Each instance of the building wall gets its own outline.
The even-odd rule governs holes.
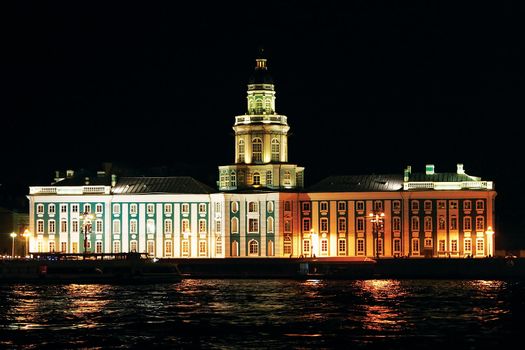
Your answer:
[[[380,192],[294,193],[277,192],[255,193],[224,193],[187,195],[183,194],[93,195],[30,195],[30,229],[33,234],[29,247],[31,252],[63,251],[69,253],[84,251],[84,226],[92,224],[86,238],[90,252],[127,252],[135,250],[161,258],[178,257],[279,257],[302,256],[331,257],[463,257],[467,256],[482,257],[494,254],[494,239],[489,228],[494,228],[494,191],[404,191]],[[383,226],[376,232],[368,215],[376,209],[384,213]],[[81,213],[89,207],[94,216],[89,222],[82,220]]]

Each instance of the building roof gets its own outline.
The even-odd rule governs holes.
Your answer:
[[[208,194],[218,192],[211,187],[188,176],[181,176],[179,177],[124,177],[118,178],[116,185],[113,189],[113,193],[118,194],[137,194],[160,193],[194,194]]]
[[[331,176],[324,179],[306,189],[305,192],[373,192],[398,191],[403,188],[403,175],[391,174],[389,175],[360,175],[338,176]]]
[[[104,176],[83,176],[77,175],[72,177],[67,177],[53,183],[52,186],[87,186],[85,185],[92,186],[111,186],[111,177],[106,175]],[[50,185],[45,185],[48,186]]]

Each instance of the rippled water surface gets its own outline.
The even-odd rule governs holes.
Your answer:
[[[517,340],[521,342],[525,332],[525,283],[520,281],[402,280],[325,281],[321,280],[296,281],[292,280],[190,280],[174,284],[140,285],[33,285],[17,284],[0,286],[0,348],[99,348],[103,349],[134,348],[282,348],[426,348],[440,346],[468,349],[500,347]]]

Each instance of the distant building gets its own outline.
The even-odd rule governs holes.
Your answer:
[[[259,56],[247,90],[247,114],[235,117],[233,129],[235,133],[234,164],[219,166],[218,191],[190,177],[120,177],[102,172],[96,176],[86,177],[70,171],[62,178],[58,176],[50,186],[31,186],[29,195],[31,232],[30,251],[35,252],[118,252],[141,251],[160,258],[179,257],[313,257],[422,257],[485,257],[494,255],[494,201],[496,194],[493,183],[466,174],[461,163],[453,173],[437,173],[433,165],[427,165],[424,172],[413,172],[409,165],[402,174],[349,176],[331,176],[308,188],[304,189],[304,168],[288,162],[288,117],[276,113],[274,85],[265,58]]]

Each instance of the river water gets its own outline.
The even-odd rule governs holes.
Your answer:
[[[468,349],[501,347],[523,339],[525,332],[525,282],[489,280],[336,280],[229,280],[189,279],[173,284],[135,285],[103,285],[99,284],[39,285],[15,284],[0,286],[0,348],[11,349],[78,349],[176,348],[241,349],[417,348],[449,347]]]

